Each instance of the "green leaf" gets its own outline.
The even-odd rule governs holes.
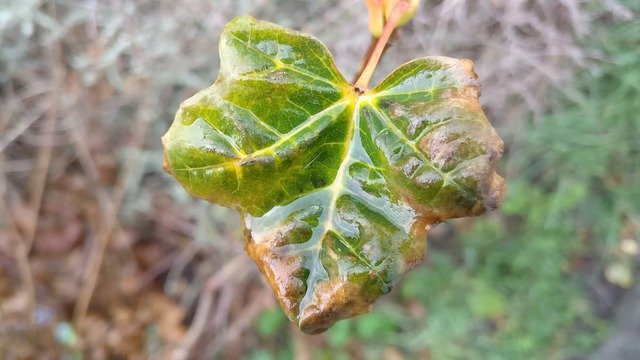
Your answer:
[[[165,149],[165,167],[192,195],[242,211],[246,230],[246,249],[272,287],[286,315],[308,334],[324,331],[336,321],[366,312],[378,297],[390,291],[398,276],[416,266],[425,255],[427,230],[434,224],[450,218],[482,214],[500,204],[505,183],[494,171],[494,163],[502,154],[502,143],[478,104],[479,88],[471,61],[437,57],[419,58],[400,67],[373,89],[357,92],[338,71],[326,47],[313,37],[249,17],[232,19],[222,34],[220,45],[221,69],[216,83],[182,103],[171,128],[163,138]]]

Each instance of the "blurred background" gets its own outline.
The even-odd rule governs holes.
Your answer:
[[[483,88],[481,101],[507,147],[499,172],[508,179],[509,189],[503,208],[479,218],[449,221],[430,232],[430,249],[423,264],[402,279],[391,294],[378,301],[370,314],[340,322],[323,335],[305,336],[288,323],[255,266],[243,252],[242,229],[236,212],[191,198],[162,169],[161,135],[168,129],[179,103],[215,81],[219,64],[217,45],[223,25],[237,15],[248,14],[313,34],[327,44],[345,77],[352,79],[370,42],[364,0],[21,0],[0,0],[0,357],[4,359],[149,359],[588,359],[639,359],[640,289],[637,284],[640,232],[640,0],[424,0],[414,20],[400,30],[377,70],[374,83],[397,66],[418,56],[441,55],[474,60]]]

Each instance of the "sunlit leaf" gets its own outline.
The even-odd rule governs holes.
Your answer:
[[[221,66],[218,81],[182,104],[168,133],[163,138],[166,168],[192,195],[242,211],[246,232],[246,249],[274,290],[287,316],[308,334],[324,331],[338,320],[366,312],[378,297],[390,291],[398,276],[416,266],[425,254],[427,229],[445,219],[482,214],[500,204],[505,183],[494,171],[494,165],[502,152],[502,143],[478,103],[479,87],[471,61],[437,57],[420,58],[401,66],[373,89],[358,92],[342,77],[326,47],[313,37],[249,17],[239,17],[228,24],[220,41]]]

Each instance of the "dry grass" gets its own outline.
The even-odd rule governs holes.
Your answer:
[[[160,136],[168,128],[178,103],[214,80],[218,65],[217,41],[224,24],[234,16],[247,13],[315,34],[329,46],[348,79],[356,72],[369,41],[364,3],[359,0],[323,1],[205,0],[165,1],[30,0],[0,7],[0,259],[0,351],[12,358],[86,350],[92,358],[126,355],[171,354],[182,359],[195,350],[208,355],[221,352],[231,359],[260,342],[247,329],[262,308],[275,305],[269,291],[243,255],[239,218],[229,211],[192,200],[162,172]],[[533,0],[426,1],[411,25],[402,30],[377,72],[377,78],[412,58],[433,54],[472,58],[483,83],[483,100],[501,129],[518,128],[526,112],[541,113],[551,105],[550,88],[561,88],[578,69],[589,66],[589,56],[579,46],[580,39],[589,34],[591,21],[605,13],[629,17],[625,9],[612,0],[595,7],[578,0],[549,1]],[[65,322],[73,322],[78,341],[53,337]]]

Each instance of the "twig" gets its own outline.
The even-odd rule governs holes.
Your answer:
[[[236,295],[237,289],[237,284],[228,283],[220,290],[220,294],[218,298],[218,305],[216,308],[215,313],[213,317],[213,327],[215,331],[221,331],[227,327],[229,315],[229,311]]]
[[[365,91],[376,67],[382,55],[388,41],[398,22],[406,10],[409,10],[410,4],[404,0],[399,0],[395,5],[384,27],[383,32],[376,44],[360,76],[354,85],[357,92]]]
[[[77,123],[71,129],[71,134],[75,151],[75,154],[86,177],[89,186],[94,189],[94,196],[95,196],[103,218],[108,212],[106,208],[109,203],[109,196],[105,189],[100,186],[98,167],[92,157],[87,142],[86,132],[82,123],[83,122],[79,120],[78,115],[74,115],[73,119]]]
[[[368,62],[368,60],[371,56],[375,48],[378,41],[378,37],[372,36],[371,37],[370,43],[363,57],[363,60],[358,71],[357,72],[352,82],[353,83],[355,84],[361,76]]]
[[[197,254],[199,250],[198,245],[194,242],[189,242],[180,252],[176,258],[172,263],[166,278],[164,289],[165,292],[170,295],[174,294],[175,295],[178,291],[177,281],[183,272],[187,265]]]
[[[272,303],[271,299],[273,298],[269,288],[264,288],[261,294],[257,296],[254,300],[230,326],[226,331],[216,338],[207,354],[214,357],[222,350],[227,343],[236,339],[251,323],[260,313],[264,309],[269,307]]]
[[[200,338],[206,327],[213,303],[214,294],[216,290],[232,277],[237,274],[239,270],[247,268],[247,257],[243,255],[236,257],[225,264],[225,266],[210,277],[205,284],[200,297],[193,321],[187,333],[183,339],[179,348],[174,355],[176,359],[187,359],[192,349]]]
[[[155,279],[170,268],[172,263],[174,262],[179,255],[177,251],[168,254],[156,262],[140,275],[136,277],[135,286],[132,292],[136,293],[140,291],[151,283]]]
[[[21,136],[21,135],[47,112],[51,110],[50,106],[51,102],[48,100],[44,100],[24,114],[20,114],[20,122],[16,125],[5,131],[0,127],[0,133],[4,134],[0,140],[0,152],[2,152],[14,141]]]
[[[80,329],[83,323],[96,285],[100,270],[104,257],[105,250],[114,230],[118,225],[118,214],[124,199],[128,185],[140,156],[140,150],[144,145],[150,120],[148,116],[138,116],[134,131],[135,135],[131,147],[138,150],[131,155],[127,160],[119,177],[114,194],[110,200],[105,205],[105,212],[103,221],[100,224],[96,233],[95,242],[88,259],[88,265],[84,275],[83,285],[78,296],[74,311],[74,324],[76,329]],[[146,109],[149,98],[148,95],[140,106]]]
[[[49,59],[49,68],[53,85],[50,91],[51,101],[51,106],[48,110],[43,130],[44,136],[44,140],[41,146],[36,163],[36,169],[31,179],[30,190],[31,197],[29,203],[33,215],[27,225],[24,236],[24,244],[27,254],[30,252],[35,236],[43,197],[53,149],[53,133],[57,122],[61,98],[61,94],[65,72],[62,56],[62,50],[59,40],[54,40],[51,45]],[[55,3],[51,2],[49,5],[50,16],[54,19],[56,18],[56,10]]]
[[[246,269],[247,261],[247,257],[243,255],[235,258],[229,262],[219,271],[209,278],[204,286],[193,323],[188,332],[183,343],[189,346],[183,348],[188,350],[195,344],[204,330],[210,311],[213,296],[216,290],[222,286],[227,281],[240,269]],[[244,272],[239,273],[244,275]]]
[[[24,239],[17,230],[13,219],[10,215],[6,217],[7,224],[6,229],[8,238],[13,245],[12,247],[15,249],[15,256],[23,288],[27,296],[27,312],[29,321],[34,322],[36,304],[35,293],[35,288],[31,268],[28,257],[28,251]],[[0,178],[0,213],[11,214],[5,201],[5,197],[7,193],[6,178],[3,171]],[[0,151],[0,169],[4,169],[4,157]]]
[[[31,269],[28,257],[28,251],[24,240],[19,238],[16,231],[12,231],[14,236],[9,235],[10,238],[14,238],[14,242],[16,247],[16,258],[23,287],[27,295],[27,309],[28,317],[31,322],[35,321],[36,299],[35,286]]]

